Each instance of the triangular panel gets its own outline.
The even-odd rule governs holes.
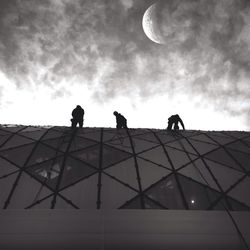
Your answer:
[[[109,168],[107,168],[106,167],[105,172],[114,177],[118,179],[136,189],[139,190],[138,185],[137,175],[136,172],[135,163],[133,158],[131,158],[129,159],[121,162]]]
[[[12,164],[5,160],[1,158],[0,159],[0,178],[13,172],[19,170],[19,168],[18,168]]]
[[[188,205],[189,209],[194,210],[206,210],[212,202],[216,200],[221,194],[217,191],[213,190],[206,186],[193,181],[190,179],[183,176],[178,175],[178,178],[184,194],[186,200]]]
[[[146,191],[146,195],[150,197],[151,199],[156,201],[161,204],[165,207],[171,209],[185,209],[183,201],[180,194],[180,190],[179,189],[176,181],[173,174],[167,178],[161,181]]]
[[[242,171],[241,167],[239,166],[238,165],[232,158],[223,148],[219,148],[219,149],[209,153],[204,156],[204,157],[208,159],[216,162],[220,164],[234,168]]]
[[[165,146],[167,153],[168,154],[170,159],[172,163],[174,168],[177,169],[187,164],[193,160],[198,158],[198,156],[190,154],[187,153],[182,151],[173,149],[169,147]]]
[[[8,160],[16,164],[20,167],[22,167],[27,159],[31,153],[33,148],[34,148],[35,144],[36,143],[31,143],[33,144],[24,145],[26,146],[19,147],[12,149],[1,151],[0,154],[2,156]]]
[[[216,183],[208,170],[201,159],[198,159],[198,160],[191,163],[187,166],[179,170],[178,172],[185,176],[190,178],[200,183],[208,186],[214,189],[219,190],[218,185],[217,187]]]
[[[166,144],[166,146],[173,147],[173,148],[189,153],[198,155],[197,154],[197,153],[188,142],[184,139],[180,139],[180,140],[172,142]]]
[[[5,143],[1,148],[1,150],[4,150],[10,148],[19,147],[17,146],[28,144],[33,142],[33,140],[17,135],[15,135]]]
[[[5,202],[7,199],[10,193],[14,183],[16,179],[18,174],[14,174],[2,179],[0,179],[0,204],[1,208],[4,208]]]
[[[198,152],[198,153],[202,155],[207,153],[219,147],[219,146],[216,145],[203,142],[199,142],[195,140],[189,139],[190,142],[193,146]]]
[[[239,163],[239,165],[248,171],[250,171],[250,154],[245,153],[228,149],[228,150],[231,154],[234,159]]]
[[[153,184],[160,180],[171,173],[171,171],[150,162],[140,159],[138,159],[139,170],[142,188],[143,190],[147,188]]]
[[[41,184],[25,173],[23,172],[21,175],[21,177],[18,182],[18,185],[13,194],[10,201],[8,208],[12,209],[13,208],[18,209],[22,209],[28,206],[36,201],[36,199],[40,199],[48,195],[52,192],[45,187],[41,186]]]
[[[229,144],[226,146],[227,148],[239,151],[244,152],[248,154],[250,154],[250,145],[248,146],[244,144],[240,141],[236,141],[238,142],[234,142],[230,144]]]
[[[98,175],[96,174],[92,176],[81,181],[76,184],[65,189],[60,192],[61,195],[70,200],[77,206],[82,209],[96,209],[97,205],[96,203],[97,201],[97,191]]]
[[[206,161],[210,169],[224,191],[225,191],[238,180],[244,175],[242,172],[234,170],[234,169],[226,167],[226,166],[220,164],[207,160]]]
[[[27,132],[23,132],[19,134],[22,135],[26,137],[30,138],[34,140],[38,140],[45,134],[46,130],[36,130],[38,131]]]
[[[83,161],[76,160],[70,157],[67,157],[60,185],[60,189],[71,184],[76,182],[81,179],[85,178],[97,172],[97,170],[96,169],[89,166],[82,162]]]
[[[118,208],[127,201],[131,199],[133,197],[137,195],[137,193],[131,189],[127,187],[112,179],[104,174],[102,174],[101,181],[102,186],[101,191],[101,207],[102,209],[113,208]]]
[[[227,194],[231,197],[232,197],[237,200],[244,203],[245,204],[249,206],[250,206],[250,197],[249,193],[250,187],[250,179],[248,176],[243,180],[234,188]]]
[[[161,145],[158,147],[151,150],[149,150],[145,152],[138,154],[139,157],[146,159],[153,162],[153,163],[161,165],[166,167],[170,169],[172,169],[172,168],[164,151]]]

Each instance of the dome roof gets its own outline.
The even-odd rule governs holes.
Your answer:
[[[250,210],[250,199],[248,193],[250,186],[249,172],[250,168],[250,133],[234,131],[186,131],[170,132],[165,130],[147,129],[124,129],[118,130],[111,128],[80,128],[73,130],[67,127],[4,126],[0,126],[0,189],[5,191],[0,194],[1,207],[9,209],[30,208],[47,208],[122,209],[169,209],[210,210]]]

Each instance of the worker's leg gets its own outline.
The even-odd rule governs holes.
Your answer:
[[[77,124],[77,122],[73,119],[71,119],[71,124],[72,128],[75,128]]]
[[[174,130],[179,130],[178,122],[177,121],[174,125]]]
[[[79,123],[79,127],[82,128],[83,126],[83,120],[80,120]]]
[[[172,130],[172,123],[170,122],[168,122],[168,125],[167,130]]]

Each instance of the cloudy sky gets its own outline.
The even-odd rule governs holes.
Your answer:
[[[166,128],[168,116],[178,113],[182,117],[187,129],[222,130],[250,130],[250,2],[246,0],[167,0],[157,3],[154,12],[151,16],[151,33],[160,37],[161,43],[154,42],[145,33],[142,26],[144,12],[157,1],[147,0],[0,0],[0,124],[70,125],[71,111],[77,105],[81,105],[85,110],[85,126],[106,127],[115,127],[113,111],[117,110],[126,116],[129,127]]]

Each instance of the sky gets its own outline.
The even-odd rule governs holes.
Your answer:
[[[163,129],[167,127],[167,118],[173,114],[179,114],[187,129],[204,130],[250,130],[250,2],[246,0],[167,0],[163,1],[141,0],[0,0],[0,124],[49,125],[70,126],[71,112],[77,105],[81,105],[85,111],[84,126],[93,127],[115,127],[115,118],[112,112],[116,110],[127,118],[129,128],[154,128]],[[161,39],[161,43],[154,42],[144,32],[142,22],[144,13],[152,4],[156,4],[155,12],[152,16],[151,31]]]

